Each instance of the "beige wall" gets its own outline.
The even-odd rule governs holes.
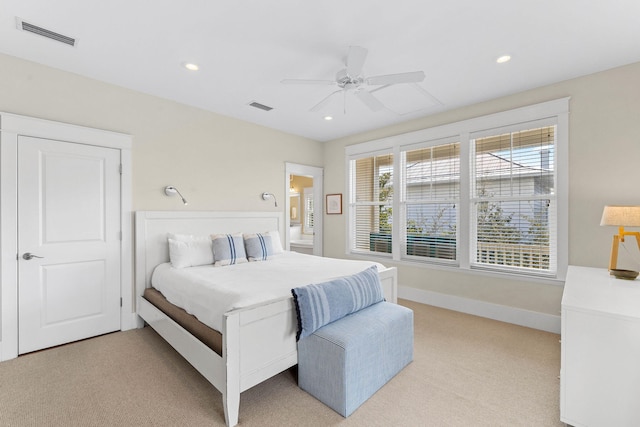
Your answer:
[[[357,143],[432,127],[563,97],[570,96],[569,197],[569,264],[606,268],[608,262],[611,238],[615,231],[613,227],[600,227],[599,222],[604,204],[640,204],[640,96],[640,62],[631,65],[458,109],[330,142],[325,148],[325,193],[345,192],[345,147]],[[559,315],[562,286],[463,273],[456,271],[399,265],[399,285],[448,294],[555,315]],[[346,216],[325,216],[324,250],[326,256],[345,257]],[[640,255],[634,241],[628,239],[629,254],[621,250],[620,268],[640,269]]]
[[[177,197],[167,198],[162,191],[166,185],[175,185],[189,202],[188,210],[278,210],[271,201],[263,201],[260,196],[263,191],[275,193],[279,206],[284,206],[288,180],[285,175],[285,161],[322,167],[323,144],[274,130],[82,77],[8,56],[0,54],[0,111],[125,133],[133,135],[133,210],[176,210],[185,209]]]
[[[606,267],[613,229],[598,226],[603,204],[640,204],[640,171],[635,161],[640,158],[640,63],[467,107],[323,144],[57,70],[0,54],[0,111],[133,134],[133,209],[138,210],[163,210],[184,209],[177,198],[166,198],[161,190],[167,185],[177,186],[189,201],[188,210],[277,210],[272,203],[261,201],[262,191],[274,192],[281,207],[289,184],[285,174],[285,161],[325,168],[325,193],[345,193],[344,146],[448,123],[571,95],[570,136],[570,196],[569,260],[572,264]],[[400,265],[399,285],[455,295],[557,315],[562,290],[560,286]],[[324,247],[326,256],[345,257],[345,215],[325,215]],[[621,250],[621,267],[640,269],[625,253]]]

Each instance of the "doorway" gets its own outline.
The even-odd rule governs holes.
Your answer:
[[[0,253],[1,257],[0,312],[0,361],[15,358],[18,354],[115,330],[131,329],[137,326],[132,285],[131,136],[5,113],[0,113]]]
[[[323,252],[323,197],[323,169],[318,167],[286,163],[286,181],[288,185],[286,189],[286,230],[286,249],[321,256]]]

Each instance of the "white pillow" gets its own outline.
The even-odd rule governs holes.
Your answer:
[[[214,260],[211,238],[208,236],[198,236],[179,234],[174,234],[170,233],[168,237],[169,245],[169,253],[172,266],[176,268],[182,268],[194,266],[213,264]]]
[[[270,231],[265,234],[269,235],[271,238],[271,245],[272,253],[275,255],[284,253],[279,233],[276,229],[275,231]]]

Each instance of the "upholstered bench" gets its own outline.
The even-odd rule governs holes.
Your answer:
[[[409,308],[386,302],[379,302],[326,325],[298,342],[298,383],[300,387],[343,416],[347,417],[408,364],[413,360],[413,312]]]
[[[298,383],[300,387],[345,417],[349,415],[401,370],[413,359],[413,312],[409,309],[395,304],[384,302],[382,289],[376,267],[372,266],[359,273],[325,282],[292,289],[298,318]]]

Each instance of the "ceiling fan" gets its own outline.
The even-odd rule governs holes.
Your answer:
[[[350,46],[345,66],[347,67],[337,72],[335,80],[284,79],[280,83],[287,84],[299,84],[328,85],[337,86],[340,88],[331,93],[310,109],[310,111],[315,112],[319,111],[327,105],[333,96],[342,93],[346,97],[347,92],[353,92],[354,95],[370,109],[375,112],[385,108],[384,104],[371,93],[374,91],[390,85],[406,83],[418,83],[424,81],[425,75],[423,71],[418,71],[368,77],[364,76],[362,70],[368,53],[367,49],[357,46]],[[372,90],[368,90],[366,86],[381,86]]]

